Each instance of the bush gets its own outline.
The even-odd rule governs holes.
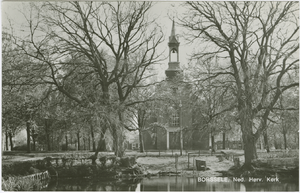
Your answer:
[[[69,178],[73,177],[74,178],[78,177],[77,168],[75,167],[69,167],[67,168],[63,168],[57,169],[58,175],[60,177],[65,178],[63,177]]]
[[[120,166],[123,167],[129,167],[133,166],[136,162],[136,157],[132,156],[130,157],[122,157],[120,160]]]
[[[105,167],[107,161],[107,157],[105,156],[101,157],[100,156],[99,160],[101,164],[102,167]]]
[[[66,148],[66,144],[64,142],[61,146],[62,151],[76,151],[77,149],[75,145],[76,144],[68,144],[68,148]]]
[[[20,176],[29,175],[29,169],[34,165],[30,162],[17,162],[10,164],[6,164],[2,166],[2,175],[3,177],[10,176]]]
[[[91,176],[93,175],[93,171],[91,167],[92,166],[86,165],[79,165],[77,168],[78,176],[85,177]]]
[[[18,162],[14,162],[10,164],[6,164],[2,165],[2,177],[6,178],[10,176],[23,176],[31,174],[41,172],[39,171],[44,170],[46,169],[44,165],[39,163],[40,161],[38,160],[36,161],[30,161]]]
[[[26,191],[41,190],[42,188],[42,183],[40,180],[31,178],[13,177],[14,178],[10,178],[7,180],[2,179],[2,190],[5,191]]]
[[[24,145],[15,146],[13,149],[13,151],[27,151],[27,144],[22,144]],[[33,144],[31,144],[31,151],[33,148]]]

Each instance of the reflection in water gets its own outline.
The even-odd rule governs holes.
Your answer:
[[[60,179],[59,181],[55,180],[53,180],[49,183],[48,187],[43,190],[47,191],[134,191],[140,186],[139,184],[141,180],[108,180],[95,181],[88,179]]]
[[[245,190],[245,189],[244,185],[240,183],[228,182],[198,182],[197,178],[193,177],[180,177],[182,176],[174,177],[170,177],[166,176],[164,177],[154,178],[143,180],[141,184],[141,191],[241,191]]]
[[[193,177],[180,177],[182,176],[174,177],[169,177],[165,176],[165,177],[154,178],[148,179],[144,179],[141,183],[141,191],[216,191],[220,192],[225,191],[280,191],[299,191],[299,184],[287,183],[259,183],[247,182],[243,183],[237,182],[233,182],[230,180],[227,182],[198,182],[197,178]]]
[[[72,179],[66,180],[60,180],[58,181],[54,180],[49,183],[48,187],[43,190],[48,191],[113,191],[217,191],[221,192],[226,191],[299,191],[299,184],[293,183],[248,183],[233,182],[230,180],[227,182],[198,182],[198,177],[166,176],[162,177],[154,177],[141,179],[123,180],[112,180],[108,181],[104,180],[94,181],[87,179],[81,180],[83,179],[77,180]]]

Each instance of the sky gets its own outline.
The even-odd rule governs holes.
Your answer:
[[[159,49],[164,52],[165,57],[169,56],[168,55],[168,40],[171,33],[172,23],[172,18],[175,17],[175,23],[176,21],[176,13],[181,13],[185,10],[182,5],[183,2],[179,1],[174,2],[165,2],[155,1],[153,7],[150,11],[150,15],[154,17],[158,18],[156,22],[162,27],[163,32],[165,36],[165,41],[160,45]],[[26,21],[24,16],[21,11],[26,13],[26,9],[28,8],[29,4],[28,2],[17,1],[13,2],[4,1],[2,4],[2,27],[6,26],[7,27],[11,26],[7,19],[11,20],[11,23],[16,30],[23,30],[18,27],[23,25]],[[179,56],[180,64],[182,67],[187,65],[188,59],[191,52],[190,46],[188,46],[184,39],[183,35],[183,29],[176,25],[176,33],[179,37],[180,44],[179,51]],[[165,78],[165,71],[168,67],[168,59],[167,59],[155,67],[158,75],[156,79],[160,80]]]

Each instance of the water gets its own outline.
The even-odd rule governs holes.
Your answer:
[[[76,180],[78,179],[53,180],[49,183],[47,188],[43,189],[46,191],[216,191],[220,192],[227,191],[299,191],[299,184],[295,182],[296,183],[284,182],[239,182],[233,182],[232,179],[226,178],[222,178],[220,183],[220,179],[202,182],[199,182],[199,178],[195,177],[167,176],[161,177],[154,177],[141,179],[123,180],[109,180],[111,181],[103,180],[94,180],[84,179]]]

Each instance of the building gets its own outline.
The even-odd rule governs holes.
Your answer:
[[[146,131],[143,132],[143,138],[145,150],[157,149],[158,150],[179,149],[190,150],[209,149],[209,133],[193,126],[194,117],[195,113],[190,110],[188,105],[189,101],[187,96],[192,88],[191,85],[183,82],[183,70],[180,68],[179,51],[180,42],[179,42],[175,32],[175,23],[173,20],[171,33],[168,44],[169,50],[169,57],[168,68],[165,72],[166,76],[166,80],[156,87],[156,94],[169,99],[172,102],[165,103],[160,105],[159,110],[155,111],[148,122]]]

